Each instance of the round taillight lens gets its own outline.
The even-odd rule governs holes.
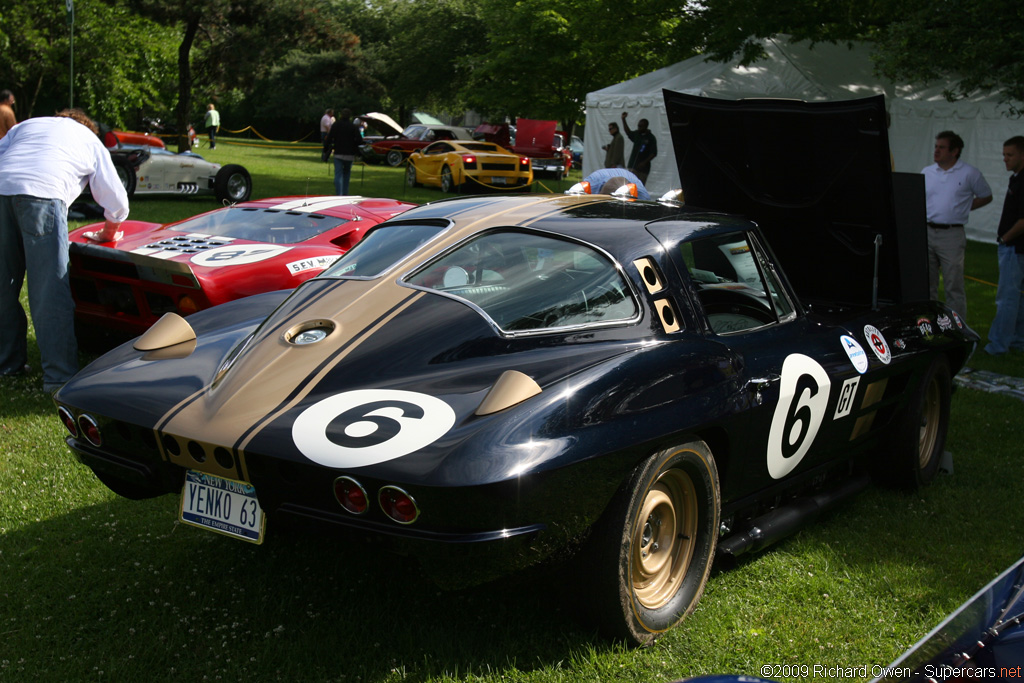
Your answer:
[[[79,433],[77,425],[73,416],[69,410],[63,406],[58,408],[58,414],[61,421],[72,437],[77,438]]]
[[[82,434],[88,442],[94,446],[98,447],[102,445],[102,438],[99,427],[94,419],[87,415],[83,415],[78,418],[78,426]]]
[[[378,496],[379,504],[386,515],[393,520],[401,524],[410,524],[416,521],[420,512],[414,499],[406,492],[396,486],[386,486],[380,489]]]
[[[368,498],[365,491],[361,485],[353,479],[346,476],[342,476],[337,478],[334,482],[334,494],[340,505],[349,512],[356,515],[363,514],[368,509]]]

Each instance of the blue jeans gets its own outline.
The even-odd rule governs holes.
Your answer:
[[[78,368],[77,345],[74,333],[74,305],[69,286],[67,209],[62,200],[37,198],[25,195],[0,196],[0,374],[15,372],[24,366],[27,360],[27,319],[19,300],[20,291],[27,271],[29,307],[41,356],[44,389],[52,392],[75,374]]]
[[[334,178],[335,194],[341,196],[347,196],[349,193],[349,187],[353,160],[343,160],[335,156],[334,161],[335,170]]]
[[[988,341],[985,351],[991,354],[1006,353],[1009,349],[1024,350],[1024,296],[1020,293],[1024,285],[1024,254],[1018,254],[1013,246],[998,246],[999,277],[996,298],[997,312],[989,330]]]

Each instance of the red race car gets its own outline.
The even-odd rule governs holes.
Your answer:
[[[123,235],[115,242],[98,243],[85,236],[103,226],[99,224],[82,227],[70,233],[70,282],[76,305],[76,330],[85,347],[109,344],[110,338],[138,336],[168,311],[183,315],[257,293],[293,288],[319,273],[352,247],[368,229],[416,205],[391,199],[328,196],[270,198],[233,205],[167,225],[128,220],[122,224]]]

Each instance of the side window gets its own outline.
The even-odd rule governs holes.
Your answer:
[[[793,307],[774,272],[746,233],[739,232],[702,238],[681,244],[682,257],[711,328],[717,334],[733,334],[778,323],[793,318]]]

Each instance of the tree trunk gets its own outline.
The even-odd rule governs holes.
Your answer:
[[[191,95],[192,81],[190,65],[190,52],[200,25],[200,15],[193,15],[187,19],[184,35],[178,51],[179,81],[179,98],[176,110],[177,126],[177,143],[179,153],[191,149],[188,133],[190,123],[189,116],[191,109]]]

